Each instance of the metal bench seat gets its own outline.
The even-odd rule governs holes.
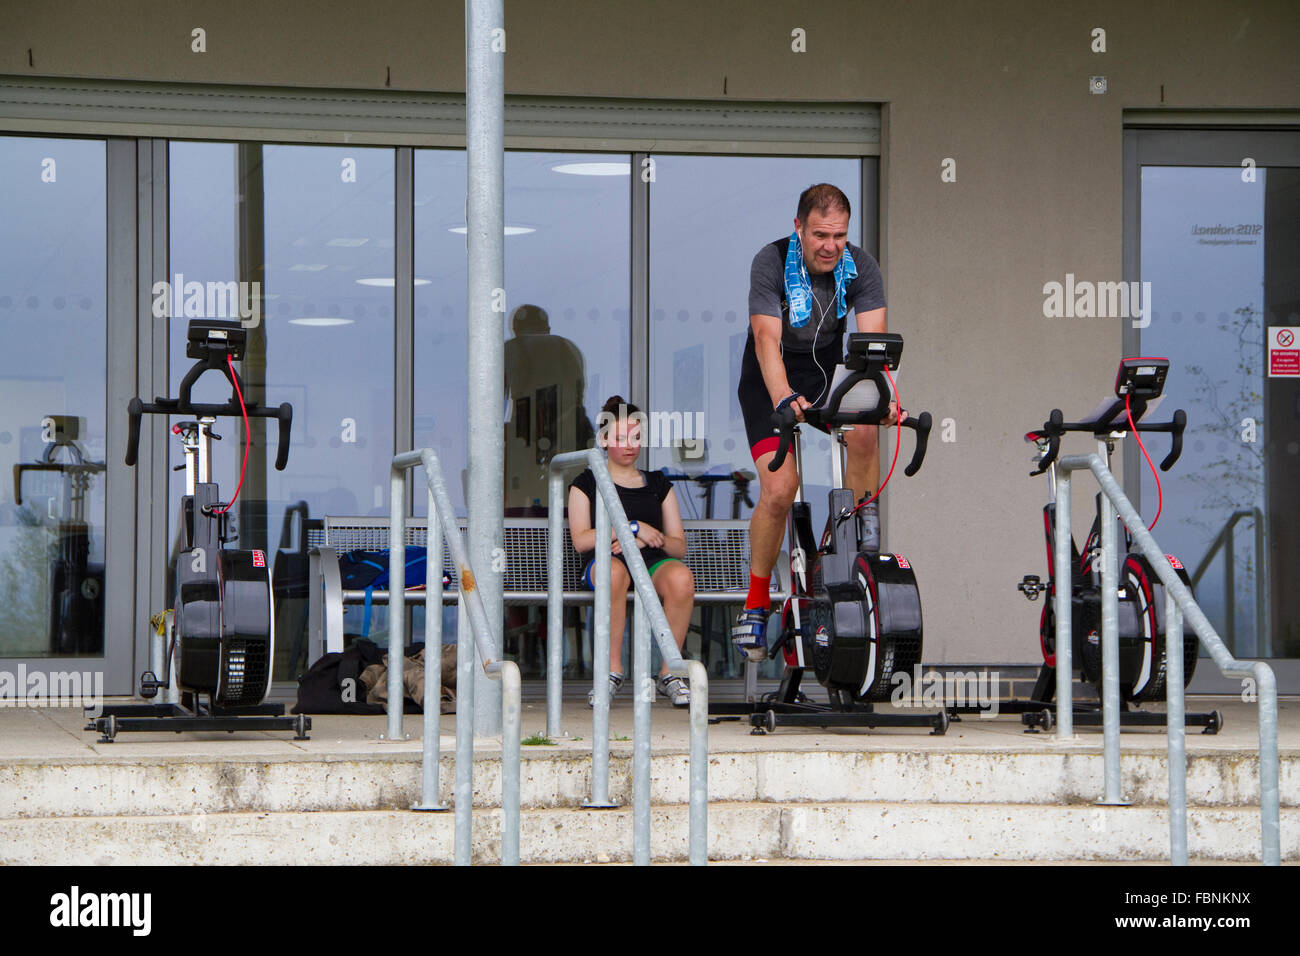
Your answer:
[[[326,652],[343,650],[343,606],[365,602],[365,591],[342,589],[338,556],[351,550],[388,551],[389,520],[385,517],[324,517],[321,528],[308,529],[310,594],[309,613],[309,663]],[[708,606],[743,602],[749,586],[749,526],[746,520],[684,520],[687,543],[686,565],[694,572],[697,604]],[[547,520],[543,518],[505,518],[502,541],[506,555],[502,597],[507,605],[538,605],[547,603]],[[566,526],[564,530],[563,567],[563,600],[566,605],[592,604],[595,593],[583,587],[582,576],[588,558],[575,552]],[[410,518],[406,527],[406,545],[427,546],[427,518]],[[457,601],[456,570],[444,545],[442,572],[452,583],[441,592],[444,605]],[[427,589],[413,588],[406,590],[407,602],[427,603]],[[774,577],[772,600],[781,601],[789,589]],[[371,595],[372,604],[388,604],[388,591],[375,589]],[[787,563],[778,560],[777,569],[784,569]],[[459,521],[463,533],[467,521]]]

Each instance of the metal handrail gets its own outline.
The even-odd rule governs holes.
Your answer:
[[[558,454],[549,462],[548,555],[548,663],[547,667],[548,735],[561,735],[562,656],[562,565],[563,475],[586,465],[594,473],[597,493],[595,530],[597,543],[609,540],[612,520],[635,590],[633,669],[634,730],[633,761],[634,806],[633,863],[647,866],[650,861],[650,708],[654,695],[647,631],[651,631],[670,673],[690,680],[689,864],[707,864],[707,771],[708,675],[702,663],[681,656],[600,448]],[[610,633],[610,548],[595,548],[595,629],[593,656],[594,689],[592,791],[588,807],[609,807],[609,689]]]
[[[1116,512],[1128,528],[1134,541],[1166,588],[1166,686],[1171,863],[1178,866],[1187,864],[1186,807],[1186,766],[1182,653],[1169,653],[1169,634],[1181,635],[1183,615],[1224,676],[1254,678],[1259,704],[1259,762],[1261,821],[1261,860],[1266,865],[1280,865],[1280,834],[1276,679],[1271,667],[1260,661],[1239,661],[1232,656],[1172,567],[1099,454],[1067,456],[1058,462],[1056,530],[1056,568],[1069,568],[1071,470],[1090,469],[1102,490],[1102,659],[1105,797],[1102,804],[1120,804],[1118,621],[1118,558]],[[1058,708],[1057,713],[1058,735],[1072,736],[1071,661],[1071,617],[1068,588],[1058,586],[1056,597]]]
[[[1267,622],[1267,604],[1265,590],[1261,583],[1267,580],[1266,571],[1267,552],[1264,546],[1264,520],[1262,511],[1257,507],[1235,511],[1226,522],[1205,553],[1191,577],[1191,587],[1195,588],[1208,569],[1211,562],[1220,549],[1226,547],[1224,567],[1225,615],[1225,630],[1235,641],[1235,540],[1232,533],[1236,525],[1242,518],[1253,517],[1255,530],[1256,574],[1255,602],[1256,606],[1256,640],[1258,655],[1265,658],[1271,657],[1271,634]]]
[[[428,554],[442,555],[444,534],[456,569],[461,621],[468,619],[470,636],[464,627],[458,627],[454,860],[457,866],[471,864],[473,793],[474,649],[488,678],[503,682],[502,773],[502,865],[519,864],[521,684],[517,663],[492,659],[491,627],[435,452],[426,448],[397,455],[392,459],[389,546],[389,614],[390,622],[387,711],[389,740],[401,740],[404,691],[402,675],[405,641],[405,471],[423,464],[428,487],[428,515]],[[426,634],[421,802],[412,809],[445,810],[438,800],[439,721],[441,706],[441,614],[426,614]]]

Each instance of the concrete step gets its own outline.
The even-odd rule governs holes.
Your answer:
[[[1048,806],[995,804],[853,803],[784,804],[719,802],[709,806],[709,858],[718,861],[1066,861],[1158,862],[1168,858],[1168,828],[1165,810],[1153,807]],[[0,819],[0,865],[60,863],[65,865],[154,864],[252,865],[441,864],[453,862],[453,814],[378,810],[371,811],[193,814],[189,815]],[[521,857],[527,863],[628,862],[631,858],[632,822],[631,811],[554,808],[525,810],[521,824]],[[1260,850],[1258,809],[1251,807],[1196,808],[1189,812],[1188,837],[1191,857],[1206,861],[1257,862]],[[659,862],[684,861],[687,855],[688,809],[674,804],[652,808],[652,857]],[[488,810],[474,814],[473,858],[476,863],[498,862],[500,811]],[[1300,808],[1282,811],[1283,860],[1300,860]]]
[[[420,758],[416,751],[285,756],[129,756],[124,749],[111,757],[11,757],[0,761],[0,819],[256,813],[331,812],[408,809],[420,798]],[[1104,793],[1101,753],[967,750],[757,751],[711,753],[709,764],[710,802],[809,803],[882,803],[1050,805],[1090,804]],[[520,799],[526,809],[579,808],[590,794],[590,752],[579,749],[525,748]],[[1238,751],[1215,751],[1188,755],[1188,805],[1211,808],[1259,806],[1258,771],[1255,755]],[[1122,794],[1134,805],[1162,806],[1168,801],[1165,756],[1159,750],[1122,755]],[[688,759],[684,753],[657,753],[652,760],[652,803],[667,808],[688,800]],[[474,774],[475,807],[499,806],[501,765],[499,753],[477,753]],[[631,757],[625,745],[611,755],[610,795],[619,804],[631,801]],[[1281,806],[1300,807],[1300,754],[1283,752],[1280,762]],[[452,804],[454,756],[445,752],[440,762],[441,802]]]

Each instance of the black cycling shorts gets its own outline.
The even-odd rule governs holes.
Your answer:
[[[779,440],[772,418],[774,409],[771,397],[764,382],[751,335],[747,337],[737,394],[752,458],[756,462],[761,455],[778,450]],[[787,379],[792,389],[814,405],[820,404],[833,378],[836,366],[842,361],[841,347],[837,346],[814,354],[785,351],[783,357]]]

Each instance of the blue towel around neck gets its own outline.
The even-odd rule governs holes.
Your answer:
[[[797,229],[791,235],[784,268],[784,282],[791,326],[800,328],[808,324],[812,310],[812,297],[811,282],[806,268]],[[858,275],[856,265],[847,245],[834,271],[836,288],[837,318],[843,318],[847,311],[845,292],[849,283]]]

